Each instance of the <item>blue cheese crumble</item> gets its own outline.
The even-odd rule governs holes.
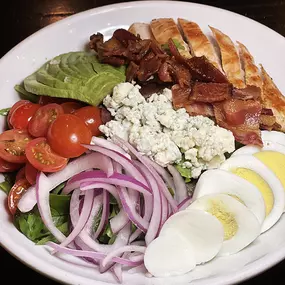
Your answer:
[[[218,168],[225,160],[225,153],[230,153],[234,151],[235,147],[235,141],[232,132],[215,125],[211,119],[201,116],[189,116],[185,109],[174,110],[172,104],[172,93],[170,89],[165,88],[161,94],[154,93],[151,97],[146,100],[141,94],[139,85],[128,83],[120,83],[113,89],[113,94],[106,97],[103,102],[106,107],[114,117],[112,121],[100,126],[100,131],[112,140],[112,136],[116,135],[130,142],[141,153],[149,157],[160,165],[164,167],[170,164],[178,164],[184,168],[190,169],[192,178],[198,178],[203,170],[214,168]]]

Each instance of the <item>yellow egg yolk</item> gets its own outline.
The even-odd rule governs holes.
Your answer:
[[[261,193],[265,203],[266,216],[270,213],[273,207],[274,203],[274,197],[271,189],[266,181],[259,175],[255,172],[251,170],[244,168],[235,168],[237,169],[232,169],[231,172],[250,182],[257,187],[260,192]]]
[[[260,151],[262,152],[255,153],[254,156],[264,163],[267,167],[271,169],[280,181],[285,191],[285,177],[284,173],[285,169],[285,155],[279,152],[273,151]]]
[[[208,212],[214,216],[222,223],[224,230],[224,240],[228,240],[232,238],[237,233],[238,229],[238,224],[235,218],[234,214],[229,211],[226,206],[222,201],[218,200],[210,200],[210,205],[206,212]]]

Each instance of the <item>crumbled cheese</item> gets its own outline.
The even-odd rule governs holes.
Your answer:
[[[197,178],[201,173],[201,171],[211,168],[217,168],[225,159],[224,153],[234,151],[234,138],[232,132],[214,125],[213,121],[206,117],[200,116],[189,116],[185,109],[174,110],[172,104],[172,93],[170,89],[165,88],[161,94],[154,93],[151,97],[146,100],[140,93],[140,87],[134,83],[121,83],[114,88],[112,96],[108,95],[104,100],[104,104],[115,118],[99,128],[110,139],[115,135],[127,140],[136,147],[139,152],[148,156],[162,166],[169,164],[179,163],[183,167],[191,169],[192,177]]]

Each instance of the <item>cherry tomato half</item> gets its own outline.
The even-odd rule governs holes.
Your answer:
[[[13,163],[6,161],[1,158],[0,159],[0,173],[12,172],[16,170],[17,170],[22,167],[22,164]]]
[[[68,159],[65,158],[60,156],[53,152],[53,151],[45,138],[38,138],[33,140],[27,145],[26,150],[26,155],[29,162],[33,167],[40,171],[47,172],[56,172],[62,169],[67,165]]]
[[[93,136],[99,136],[101,133],[99,129],[99,126],[103,124],[101,118],[101,112],[100,108],[93,106],[87,106],[85,107],[78,109],[80,110],[75,111],[74,115],[75,115],[82,119],[88,127],[90,130]]]
[[[26,130],[28,126],[29,122],[35,113],[40,107],[40,105],[39,104],[27,103],[29,104],[25,103],[27,104],[23,104],[20,106],[15,110],[14,110],[9,119],[9,125],[15,129],[24,130]]]
[[[36,183],[36,179],[39,171],[28,162],[27,164],[26,162],[25,171],[25,176],[29,183],[32,185]]]
[[[26,131],[22,130],[7,130],[9,131],[4,131],[0,136],[0,157],[6,161],[14,163],[22,163],[26,162],[25,150],[27,145],[32,139],[32,138]]]
[[[51,125],[48,131],[47,138],[50,145],[53,150],[60,155],[64,157],[70,158],[77,157],[84,153],[87,149],[80,145],[83,144],[88,144],[91,142],[92,134],[90,130],[80,118],[74,115],[70,114],[65,114],[59,116]]]
[[[60,105],[53,103],[54,104],[50,104],[43,106],[36,111],[30,122],[28,126],[28,130],[31,135],[35,137],[42,137],[46,136],[49,127],[52,122],[60,115],[64,113],[62,108]]]
[[[30,183],[24,178],[22,179],[21,179],[16,182],[15,183],[11,189],[8,195],[8,207],[12,215],[14,215],[16,212],[18,203],[20,199],[24,194],[30,186]]]
[[[17,173],[15,180],[16,182],[21,179],[26,178],[25,171],[25,166],[21,168]]]
[[[19,100],[21,101],[17,101],[11,108],[8,114],[7,119],[8,124],[11,129],[13,127],[10,124],[10,119],[15,110],[21,106],[27,104],[31,104],[31,102],[27,100]]]
[[[74,114],[75,111],[83,107],[83,105],[79,103],[75,102],[67,102],[62,104],[61,105],[62,109],[63,108],[65,114]]]

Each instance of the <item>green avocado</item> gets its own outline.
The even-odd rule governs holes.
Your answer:
[[[41,95],[55,97],[75,99],[92,105],[97,105],[101,103],[105,96],[111,93],[115,85],[125,81],[125,66],[117,68],[109,65],[100,63],[94,54],[83,52],[72,52],[60,55],[54,58],[42,66],[41,68],[31,75],[24,79],[24,86],[26,91],[37,95]]]

